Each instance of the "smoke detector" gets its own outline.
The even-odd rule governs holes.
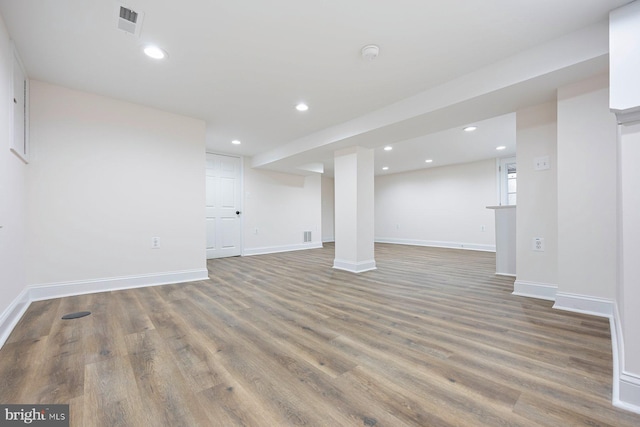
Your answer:
[[[379,54],[379,47],[376,45],[370,44],[372,45],[367,45],[362,48],[361,51],[361,55],[364,60],[369,61],[373,61]]]
[[[117,15],[116,13],[117,20],[116,24],[118,29],[135,36],[139,37],[143,18],[145,14],[141,11],[136,11],[123,5],[119,4],[117,7]]]

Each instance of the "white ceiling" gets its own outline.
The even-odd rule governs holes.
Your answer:
[[[207,122],[207,148],[213,151],[262,157],[315,134],[365,116],[540,45],[607,19],[610,10],[630,2],[626,0],[453,0],[434,2],[419,0],[374,1],[360,0],[311,2],[302,0],[183,0],[179,1],[123,0],[123,5],[145,14],[139,39],[115,28],[119,3],[111,0],[0,0],[0,11],[31,78],[138,103],[202,119]],[[515,141],[496,144],[494,140],[515,135],[514,119],[486,121],[476,134],[461,135],[458,123],[452,130],[426,136],[407,133],[368,144],[373,148],[394,143],[393,158],[376,153],[376,163],[388,163],[391,171],[409,170],[410,161],[434,156],[434,166],[447,163],[439,159],[473,160],[471,145],[467,144],[472,137],[488,148],[481,157],[498,145],[514,146]],[[154,42],[169,53],[169,59],[157,62],[142,55],[142,45]],[[380,56],[373,62],[364,62],[359,55],[361,47],[372,42],[380,46]],[[326,151],[288,162],[331,161]],[[550,97],[553,87],[548,85],[538,91],[537,101]],[[293,109],[298,101],[308,102],[310,110],[302,114]],[[491,109],[478,104],[476,117],[486,118]],[[243,141],[239,147],[229,144],[233,138]],[[601,61],[591,72],[603,72]],[[530,84],[527,93],[536,94],[536,87]],[[491,128],[495,126],[510,126],[509,130]]]

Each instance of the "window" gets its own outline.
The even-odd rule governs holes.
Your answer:
[[[500,159],[498,172],[499,188],[500,197],[499,198],[501,205],[516,205],[517,183],[517,172],[516,157],[510,158]]]

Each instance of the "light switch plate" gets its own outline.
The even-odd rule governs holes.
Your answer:
[[[550,169],[550,162],[548,154],[547,156],[536,157],[534,160],[534,170],[538,171],[543,170]]]

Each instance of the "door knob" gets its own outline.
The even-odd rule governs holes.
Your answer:
[[[236,211],[236,215],[242,214],[241,213],[241,211]]]

